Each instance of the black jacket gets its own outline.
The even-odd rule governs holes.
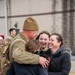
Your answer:
[[[56,50],[58,51],[54,54],[51,54],[51,53],[50,49],[46,51],[46,54],[51,56],[49,57],[51,58],[48,70],[48,75],[69,75],[70,69],[71,67],[70,54],[69,50],[70,52],[69,48],[67,48],[63,46],[62,46],[58,49],[60,50]]]

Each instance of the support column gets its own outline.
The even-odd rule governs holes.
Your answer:
[[[7,11],[7,0],[4,0],[5,12],[5,39],[7,37],[8,33],[8,22]]]

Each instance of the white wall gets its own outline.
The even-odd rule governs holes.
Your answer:
[[[52,12],[53,11],[52,6],[52,0],[20,0],[16,1],[18,0],[14,1],[16,0],[11,0],[11,16],[15,15],[13,16],[17,15],[21,15],[36,14],[43,13]],[[61,29],[62,21],[61,19],[62,15],[60,14],[51,15],[47,14],[49,15],[37,15],[39,16],[35,15],[37,16],[31,16],[36,19],[39,24],[40,30],[38,31],[46,30],[50,32],[50,33],[53,32],[57,32],[62,33]],[[23,17],[21,17],[11,18],[11,27],[13,27],[16,22],[18,22],[18,26],[21,30],[22,28],[22,26],[24,21],[27,16]],[[62,10],[60,6],[61,6],[61,0],[58,0],[57,4],[58,3],[56,10],[58,11]],[[54,24],[54,19],[56,19],[55,22]],[[55,27],[52,26],[55,25]],[[57,26],[58,28],[59,29],[56,28]]]
[[[38,23],[40,28],[39,32],[44,31],[42,30],[50,31],[48,32],[52,33],[56,32],[64,36],[65,43],[69,46],[74,50],[75,48],[74,49],[75,41],[74,43],[75,37],[75,24],[74,26],[75,22],[75,0],[72,0],[70,3],[70,0],[65,0],[67,1],[63,0],[7,0],[8,12],[8,28],[9,30],[12,26],[13,28],[16,22],[18,23],[18,30],[19,28],[21,32],[23,25],[25,19],[30,16],[34,18]],[[0,0],[0,34],[4,34],[5,36],[6,32],[5,29],[6,27],[4,15],[5,15],[4,6],[4,0]]]
[[[10,0],[11,1],[6,3],[8,3],[8,16],[13,16],[9,18],[8,21],[8,26],[9,28],[8,29],[15,26],[14,25],[17,21],[18,25],[18,27],[21,31],[22,30],[22,26],[24,21],[26,17],[29,17],[24,15],[34,14],[45,13],[52,12],[53,11],[52,7],[53,9],[52,2],[54,0]],[[61,19],[62,15],[61,14],[49,15],[51,14],[48,14],[44,15],[39,15],[31,16],[36,19],[38,23],[40,28],[39,32],[43,30],[46,30],[50,32],[50,33],[53,32],[57,32],[62,33],[61,28],[62,24],[62,20]],[[4,16],[4,12],[5,14],[4,9],[4,1],[0,1],[0,7],[3,7],[1,8],[0,9],[1,9],[0,16]],[[57,3],[57,5],[55,10],[59,11],[62,10],[61,7],[61,0],[58,0]],[[4,23],[3,22],[4,22],[4,18],[0,18],[0,26],[1,25],[3,25],[5,27]],[[2,33],[5,34],[5,32],[3,31],[1,31],[0,34]],[[14,16],[21,16],[19,17],[12,17]],[[3,21],[1,22],[2,19]],[[10,1],[8,0],[6,0],[8,1]],[[5,29],[4,27],[3,29]]]

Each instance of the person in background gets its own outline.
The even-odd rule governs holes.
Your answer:
[[[2,56],[4,48],[4,40],[0,35],[0,75],[3,75],[1,64]]]
[[[10,42],[13,40],[17,33],[16,33],[16,29],[15,28],[11,28],[9,29],[9,36],[6,37],[6,39],[4,41],[3,57],[1,62],[1,65],[2,65],[2,71],[3,71],[3,75],[6,75],[6,73],[9,67],[9,65],[8,64],[10,64],[9,60],[7,58],[9,57],[7,56],[8,54],[7,54],[9,49]],[[9,63],[7,64],[7,63]],[[6,58],[5,58],[6,57]]]
[[[69,75],[69,74],[71,67],[71,62],[70,57],[71,53],[70,52],[70,48],[64,46],[63,43],[63,39],[61,35],[57,33],[54,33],[50,35],[49,47],[49,51],[48,49],[45,53],[49,55],[51,60],[50,61],[48,69],[48,75]]]
[[[26,42],[28,42],[30,40],[34,39],[37,35],[39,28],[37,23],[36,20],[30,17],[26,18],[26,19],[23,26],[23,31],[18,34],[11,43],[10,46],[9,54],[9,58],[11,63],[14,61],[20,64],[35,64],[33,65],[38,64],[42,65],[42,67],[46,67],[49,63],[49,61],[45,58],[40,56],[27,51],[26,50],[25,46]]]
[[[5,41],[10,42],[16,35],[16,29],[14,28],[10,28],[9,31],[9,35],[5,40]]]
[[[1,66],[3,73],[3,75],[6,75],[6,73],[8,69],[9,65],[8,65],[10,63],[8,59],[6,58],[8,58],[7,54],[8,56],[7,52],[8,54],[10,42],[13,40],[16,35],[16,29],[14,28],[10,28],[9,31],[9,36],[4,40],[4,44],[3,55],[2,54],[3,58],[2,56]],[[8,64],[7,64],[7,63],[8,63]]]
[[[0,36],[0,47],[3,47],[4,43],[4,39]]]
[[[2,53],[5,53],[10,43],[16,35],[16,29],[14,28],[10,28],[9,31],[9,36],[5,39],[5,43],[4,52]]]

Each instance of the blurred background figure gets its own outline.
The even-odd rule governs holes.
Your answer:
[[[3,57],[1,59],[1,68],[2,72],[1,70],[2,74],[3,75],[5,75],[8,69],[9,65],[9,63],[10,63],[8,59],[9,47],[10,43],[14,38],[16,35],[16,29],[15,28],[11,28],[10,30],[9,28],[9,35],[4,41],[4,47],[2,53]],[[1,75],[1,74],[0,73],[0,75]]]
[[[5,42],[5,45],[3,53],[6,53],[7,50],[11,41],[13,40],[16,35],[16,29],[15,28],[11,28],[10,30],[9,28],[9,36],[5,39],[4,44]]]
[[[5,54],[7,47],[8,49],[8,46],[13,38],[16,36],[16,29],[15,28],[11,28],[10,30],[9,28],[9,35],[5,40],[5,45],[4,52]]]
[[[15,37],[16,35],[16,29],[15,28],[11,28],[10,30],[9,28],[9,36],[5,39],[9,39],[10,38],[11,39]]]
[[[16,35],[16,29],[15,28],[11,28],[10,30],[9,28],[9,35],[5,40],[5,44],[10,42]]]
[[[0,47],[3,46],[4,42],[4,40],[0,35]]]
[[[4,47],[4,40],[0,35],[0,75],[3,75],[1,69],[1,63],[2,55]]]

